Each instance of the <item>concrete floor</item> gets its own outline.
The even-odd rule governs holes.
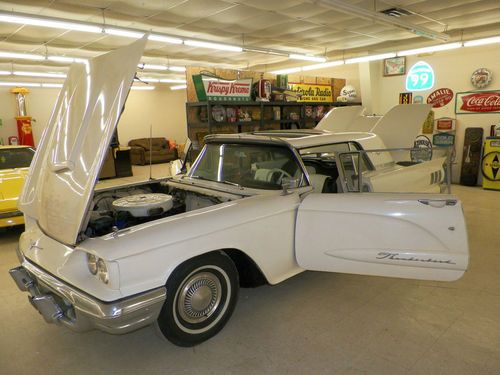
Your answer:
[[[493,374],[500,374],[500,234],[500,192],[456,186],[453,191],[463,200],[469,232],[471,251],[470,269],[462,279],[453,283],[428,282],[338,274],[306,272],[279,285],[241,290],[235,314],[221,333],[202,345],[188,349],[176,347],[158,337],[151,326],[124,336],[112,336],[97,332],[77,334],[58,326],[45,324],[41,317],[28,303],[26,294],[18,292],[7,271],[18,263],[14,251],[20,230],[3,233],[0,238],[0,374],[209,374]]]

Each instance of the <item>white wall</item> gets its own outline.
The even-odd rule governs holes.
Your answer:
[[[130,139],[136,138],[149,137],[151,125],[153,136],[176,140],[179,144],[183,142],[187,136],[185,107],[186,97],[186,90],[171,91],[168,87],[161,87],[157,86],[155,90],[149,91],[131,91],[123,114],[118,127],[120,143],[126,145]],[[59,90],[55,89],[43,89],[33,88],[27,96],[27,112],[37,121],[33,123],[33,131],[35,139],[35,144],[37,144],[52,112]],[[6,144],[9,136],[17,135],[17,129],[15,119],[16,114],[15,97],[8,89],[1,87],[0,92],[0,118],[4,121],[0,129],[0,135]]]
[[[185,109],[186,97],[186,90],[180,90],[173,91],[166,87],[158,87],[154,91],[131,91],[124,113],[118,125],[118,133],[121,144],[127,144],[130,139],[149,137],[150,131],[150,126],[152,126],[152,133],[153,137],[164,137],[168,139],[174,140],[178,143],[183,143],[187,136],[186,113]]]

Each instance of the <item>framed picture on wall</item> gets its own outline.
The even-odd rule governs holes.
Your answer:
[[[393,76],[404,75],[406,72],[406,57],[395,57],[393,58],[384,59],[383,62],[383,75],[386,76]]]

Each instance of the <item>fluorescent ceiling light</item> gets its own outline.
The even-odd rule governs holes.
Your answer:
[[[146,91],[154,90],[155,88],[155,86],[146,85],[142,86],[137,86],[133,85],[131,88],[131,90]]]
[[[183,42],[183,40],[182,39],[173,37],[156,34],[151,34],[148,36],[148,40],[156,41],[161,42],[173,44],[182,44]]]
[[[468,47],[484,45],[496,43],[500,43],[500,36],[494,36],[496,37],[492,37],[480,39],[475,40],[467,41],[463,43],[464,47]]]
[[[170,86],[170,89],[173,90],[177,90],[186,89],[187,87],[187,85],[177,85],[173,86]]]
[[[462,42],[454,42],[456,43],[451,43],[432,46],[414,49],[402,51],[397,52],[397,55],[400,56],[417,55],[417,54],[434,52],[439,51],[449,50],[459,48],[462,46]]]
[[[184,72],[186,71],[186,67],[180,66],[170,66],[167,68],[171,71],[180,72]]]
[[[53,55],[55,56],[47,56],[47,60],[64,63],[86,63],[88,60],[89,59],[73,57],[63,56],[57,56]]]
[[[51,19],[46,17],[40,18],[42,17],[25,16],[14,14],[4,13],[0,13],[0,22],[4,22],[11,23],[38,26],[61,29],[95,33],[102,33],[102,28],[96,25],[87,24],[75,22],[70,22],[61,20]]]
[[[45,88],[62,88],[63,84],[61,83],[42,83],[42,87]]]
[[[35,60],[39,61],[40,60],[44,60],[45,58],[44,56],[35,54],[16,53],[10,52],[4,52],[0,51],[0,58],[7,58],[20,59]]]
[[[301,60],[318,62],[323,63],[326,61],[326,58],[322,57],[313,56],[309,55],[295,54],[289,54],[289,58],[292,59]]]
[[[149,70],[167,70],[168,68],[167,66],[163,65],[148,64],[144,63],[141,63],[137,65],[140,69]]]
[[[186,80],[184,79],[160,79],[159,82],[164,83],[186,83]]]
[[[223,44],[208,42],[193,40],[185,40],[184,43],[185,45],[195,47],[199,47],[212,49],[229,51],[238,52],[242,52],[243,48],[238,46]]]
[[[41,83],[25,82],[14,82],[2,81],[1,83],[0,81],[0,86],[17,87],[41,87]]]
[[[380,60],[388,58],[396,57],[396,53],[384,53],[386,54],[371,55],[348,59],[345,60],[345,64],[349,64],[356,63],[373,61]]]
[[[54,73],[34,72],[19,71],[15,71],[14,70],[13,75],[20,76],[36,77],[53,78],[66,78],[67,75],[63,73]]]
[[[320,64],[316,64],[305,66],[302,67],[302,71],[308,71],[313,70],[327,68],[341,65],[345,64],[343,60],[336,60],[338,61],[333,61],[325,63]]]
[[[156,82],[154,83],[160,82],[160,80],[156,78],[146,77],[138,77],[139,80],[145,82]]]
[[[104,33],[111,35],[139,39],[143,37],[145,33],[135,31],[117,28],[104,28]]]
[[[296,67],[294,68],[282,69],[280,70],[272,71],[269,73],[274,74],[287,74],[294,73],[302,71],[302,67]]]
[[[10,75],[13,74],[9,71],[0,71],[0,75]]]
[[[344,0],[319,0],[314,4],[319,4],[333,10],[351,15],[355,15],[361,18],[377,22],[377,23],[395,26],[404,29],[417,35],[432,39],[437,39],[445,41],[449,39],[449,35],[444,33],[437,32],[428,28],[416,25],[397,17],[388,16],[384,14],[357,6],[349,3]]]

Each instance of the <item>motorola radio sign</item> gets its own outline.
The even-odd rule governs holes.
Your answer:
[[[431,66],[427,63],[423,61],[419,61],[412,66],[409,71],[406,78],[406,91],[422,91],[431,89],[434,85],[434,72]]]

